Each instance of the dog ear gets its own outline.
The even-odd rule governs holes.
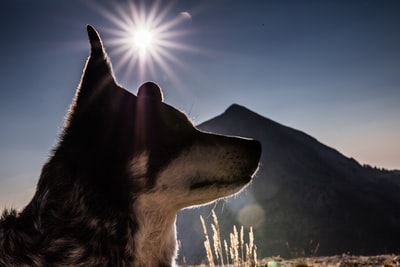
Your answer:
[[[138,99],[150,99],[155,101],[162,102],[163,100],[163,94],[161,89],[156,83],[152,82],[146,82],[139,87],[137,95]]]
[[[83,83],[85,79],[93,84],[88,84],[93,86],[92,90],[100,90],[104,89],[108,85],[115,84],[114,78],[108,56],[105,50],[100,36],[96,30],[91,25],[87,25],[87,30],[90,43],[91,47],[90,55],[86,64],[82,80]]]
[[[90,54],[86,62],[80,82],[76,91],[75,96],[67,115],[64,128],[68,128],[72,121],[78,118],[84,118],[83,114],[94,114],[106,110],[105,108],[118,91],[119,86],[117,84],[114,79],[111,66],[99,35],[95,29],[92,26],[88,25],[87,30],[91,47]]]
[[[76,106],[90,106],[100,95],[104,95],[105,92],[112,92],[116,85],[109,60],[100,37],[97,31],[92,26],[88,25],[87,30],[91,48],[89,57],[86,63],[76,94]]]
[[[90,43],[91,47],[91,56],[99,56],[104,58],[105,54],[104,48],[102,42],[102,41],[98,33],[94,27],[90,25],[87,25],[87,30]]]

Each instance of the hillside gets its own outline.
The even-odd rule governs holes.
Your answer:
[[[225,134],[250,137],[262,141],[263,151],[260,169],[251,186],[237,197],[228,199],[212,205],[195,209],[182,211],[178,217],[178,238],[182,243],[181,256],[184,255],[189,263],[198,263],[205,258],[203,251],[203,236],[198,216],[208,217],[213,207],[220,220],[222,236],[227,238],[233,224],[248,226],[252,225],[255,229],[255,238],[260,257],[279,255],[286,258],[311,255],[317,247],[317,255],[332,255],[346,253],[368,255],[400,252],[400,172],[388,171],[362,166],[354,159],[346,157],[336,150],[325,145],[305,133],[280,124],[257,114],[239,105],[232,105],[222,114],[197,126],[201,130]]]

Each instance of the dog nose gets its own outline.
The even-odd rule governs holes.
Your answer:
[[[262,148],[261,142],[260,142],[257,140],[250,140],[251,144],[251,149],[253,152],[252,154],[259,160],[261,156]]]
[[[247,140],[246,149],[247,147],[247,156],[249,157],[249,161],[251,165],[252,172],[254,172],[258,167],[262,151],[262,146],[260,142],[256,140],[250,139],[251,140]]]

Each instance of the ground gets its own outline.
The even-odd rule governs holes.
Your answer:
[[[339,256],[319,257],[305,258],[301,258],[289,260],[285,260],[278,257],[267,259],[261,260],[261,266],[272,267],[379,267],[395,267],[400,266],[400,255],[392,255],[366,256],[353,256],[345,254]]]

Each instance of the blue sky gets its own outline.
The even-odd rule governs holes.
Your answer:
[[[32,196],[42,166],[55,143],[66,111],[79,81],[89,48],[86,33],[86,24],[92,24],[100,32],[114,67],[116,79],[125,87],[134,93],[144,80],[154,80],[163,87],[166,102],[186,112],[197,124],[221,113],[232,103],[241,104],[264,116],[312,135],[320,141],[363,163],[391,169],[400,169],[400,2],[382,0],[336,1],[253,1],[191,0],[154,2],[61,0],[55,1],[36,1],[6,0],[0,2],[1,59],[0,64],[1,83],[0,100],[0,206],[21,208]],[[160,26],[167,25],[164,35],[173,46],[164,47],[165,54],[160,64],[155,60],[133,65],[118,53],[119,46],[115,44],[123,15],[132,16],[131,7],[138,8],[143,16],[154,10]]]

